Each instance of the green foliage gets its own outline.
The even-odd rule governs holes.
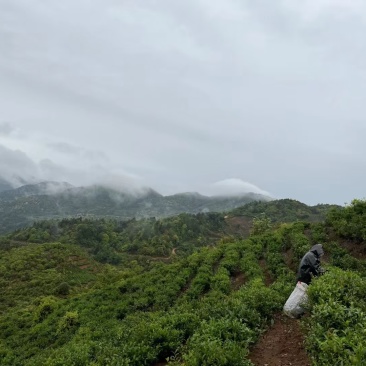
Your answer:
[[[322,204],[311,207],[298,201],[290,199],[282,199],[268,202],[255,201],[233,210],[231,213],[234,216],[247,216],[255,218],[259,215],[265,214],[268,218],[277,223],[303,221],[305,220],[311,222],[321,222],[325,217],[327,212],[333,208],[340,207],[335,205],[326,205]]]
[[[58,324],[58,330],[57,328],[58,333],[64,332],[64,331],[72,329],[80,324],[79,319],[78,313],[76,312],[66,312],[66,313],[60,320]]]
[[[366,200],[355,199],[348,205],[344,208],[335,209],[331,210],[327,216],[327,223],[333,227],[333,228],[340,236],[354,239],[358,241],[366,241]]]
[[[189,350],[183,357],[184,364],[191,366],[214,366],[218,365],[237,366],[247,366],[252,365],[246,358],[248,351],[248,346],[253,339],[254,333],[244,324],[237,320],[228,318],[222,318],[218,320],[203,321],[200,328],[190,339],[187,346]]]
[[[53,312],[57,305],[57,301],[54,297],[50,296],[41,299],[36,302],[36,307],[34,310],[34,318],[36,322],[42,322],[47,316]]]
[[[365,279],[362,278],[357,274],[350,271],[343,271],[333,267],[323,276],[314,282],[314,284],[308,290],[312,313],[312,317],[308,321],[307,325],[309,334],[307,341],[307,346],[317,366],[318,365],[361,365],[366,363],[366,334],[364,330],[364,326],[366,319],[366,302],[364,296],[366,285]]]
[[[254,253],[249,251],[246,251],[243,256],[240,262],[240,270],[244,273],[247,280],[251,280],[255,278],[261,278],[263,281],[263,272]]]
[[[249,365],[249,361],[245,360],[249,347],[255,340],[273,313],[281,308],[283,298],[264,285],[257,260],[261,246],[250,241],[239,241],[212,248],[203,248],[189,256],[169,264],[155,263],[145,270],[133,263],[124,271],[108,266],[96,277],[94,286],[79,293],[75,293],[72,286],[73,280],[67,272],[68,265],[79,261],[79,257],[72,251],[74,247],[61,244],[32,246],[32,250],[46,251],[49,259],[60,253],[61,272],[50,285],[50,290],[70,286],[70,294],[60,298],[49,296],[43,283],[38,293],[42,291],[42,297],[38,297],[25,308],[19,303],[18,310],[6,313],[0,318],[1,364],[48,365],[77,364],[148,365],[169,357],[190,364],[225,365]],[[246,271],[259,279],[244,284],[239,291],[231,291],[231,277],[240,269],[245,258]],[[16,259],[23,250],[27,257],[29,247],[11,249],[8,253],[9,265],[13,270],[8,276],[14,276],[19,268],[27,268],[26,264],[19,265]]]
[[[236,365],[249,366],[248,354],[250,348],[270,323],[273,315],[281,311],[284,303],[293,289],[295,278],[294,266],[311,245],[318,241],[323,242],[330,262],[327,273],[313,282],[309,289],[309,310],[312,316],[306,317],[307,333],[307,346],[315,365],[361,365],[365,363],[365,333],[362,328],[366,321],[365,279],[366,271],[365,261],[361,258],[355,258],[342,246],[330,221],[326,223],[295,222],[258,230],[246,240],[225,234],[221,215],[184,215],[163,219],[151,219],[126,221],[73,219],[38,223],[32,228],[18,231],[0,240],[0,283],[2,290],[0,301],[0,364],[32,366],[45,365],[101,365],[146,366],[161,363],[168,359],[170,365]],[[364,214],[362,210],[353,210],[344,227],[352,226]],[[45,231],[55,243],[26,243],[31,239],[37,241],[48,240]],[[256,217],[263,206],[254,204],[252,214]],[[298,215],[303,214],[303,206],[292,203],[292,207],[297,206]],[[232,285],[239,276],[240,286]],[[273,212],[282,207],[274,204]]]
[[[311,238],[312,244],[320,243],[324,243],[328,241],[329,239],[327,232],[327,228],[324,222],[320,223],[315,223],[311,225]]]
[[[254,218],[252,224],[251,235],[259,235],[269,233],[272,229],[272,224],[271,219],[263,213],[262,214]]]
[[[232,274],[239,268],[240,256],[240,249],[237,243],[232,243],[234,244],[230,244],[225,247],[225,252],[222,260],[220,264],[220,266],[228,270],[230,274]]]
[[[7,236],[7,240],[3,239],[3,246],[16,245],[22,245],[26,242],[35,243],[44,243],[50,240],[73,244],[84,247],[92,253],[97,261],[117,265],[124,265],[130,261],[130,256],[141,256],[145,263],[152,257],[157,256],[168,259],[172,257],[173,250],[177,250],[179,254],[189,255],[198,247],[202,247],[221,237],[220,231],[224,226],[223,215],[215,213],[193,215],[181,214],[175,217],[158,220],[154,218],[137,220],[133,219],[125,222],[119,222],[115,220],[101,219],[96,220],[77,218],[37,222],[32,227],[17,231]]]
[[[11,249],[7,251],[0,251],[0,283],[2,286],[2,295],[0,298],[0,312],[8,308],[21,304],[30,303],[35,297],[59,294],[59,290],[63,291],[63,296],[71,295],[82,290],[95,283],[97,279],[98,268],[95,263],[85,251],[73,245],[56,243],[49,244],[31,245]],[[68,283],[68,295],[66,292]]]
[[[347,250],[341,247],[339,243],[333,241],[326,243],[325,248],[326,252],[330,254],[330,264],[336,266],[345,270],[351,270],[356,271],[365,275],[366,273],[366,261],[358,259],[349,254]]]
[[[66,282],[62,282],[55,290],[55,294],[65,296],[69,294],[70,292],[70,285]]]
[[[294,232],[290,234],[290,239],[292,243],[291,247],[292,247],[295,260],[300,261],[304,254],[310,250],[311,246],[309,240],[304,234],[297,232],[298,233]]]
[[[221,292],[227,294],[230,292],[230,272],[224,267],[220,267],[217,272],[212,278],[210,281],[210,286],[212,290]]]

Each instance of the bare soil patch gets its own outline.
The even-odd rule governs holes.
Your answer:
[[[233,277],[231,279],[231,286],[232,290],[238,290],[241,286],[245,284],[246,280],[244,274],[241,272],[237,272],[239,273],[235,273]]]
[[[261,259],[259,262],[259,264],[263,271],[265,278],[265,284],[266,286],[270,286],[273,282],[272,276],[271,275],[269,271],[267,266],[266,261],[265,259]]]
[[[305,351],[304,344],[304,337],[300,328],[299,320],[289,318],[282,314],[277,314],[275,318],[273,326],[265,333],[251,351],[249,358],[255,366],[310,366],[310,360]]]
[[[349,254],[355,258],[361,260],[365,260],[366,258],[366,247],[364,243],[358,243],[351,241],[340,241],[340,246],[348,251]]]
[[[338,242],[341,247],[347,250],[350,255],[359,260],[366,260],[366,242],[364,241],[360,241],[343,239],[338,236],[333,229],[329,229],[328,234],[328,241],[334,241]],[[325,257],[327,256],[327,252],[325,252]]]
[[[298,265],[300,264],[294,261],[294,256],[293,249],[291,248],[289,249],[283,253],[284,259],[285,262],[288,267],[292,270],[296,272]]]

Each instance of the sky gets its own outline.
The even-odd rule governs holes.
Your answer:
[[[103,183],[118,187],[149,186],[163,194],[194,191],[209,195],[248,192],[262,193],[275,198],[292,198],[310,205],[321,203],[345,204],[356,198],[365,198],[366,182],[366,103],[366,5],[365,1],[327,0],[187,0],[181,1],[155,0],[0,0],[0,176],[18,185],[20,177],[27,181],[54,180],[80,185]]]

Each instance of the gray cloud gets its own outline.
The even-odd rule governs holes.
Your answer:
[[[106,154],[101,151],[84,149],[81,147],[77,146],[64,142],[56,142],[54,143],[49,143],[47,147],[58,153],[64,154],[72,156],[94,162],[103,162],[105,163],[110,161]]]
[[[0,125],[0,135],[4,135],[5,136],[9,135],[14,131],[14,127],[10,126],[12,125],[6,122],[1,122]]]
[[[87,151],[83,151],[82,156],[86,159],[93,162],[108,163],[109,161],[109,159],[106,154],[101,151],[85,150]]]
[[[0,145],[0,177],[11,183],[15,187],[28,183],[36,183],[46,181],[72,182],[78,185],[85,185],[100,184],[111,187],[118,190],[135,192],[143,188],[143,181],[138,177],[120,169],[114,171],[110,168],[95,164],[89,165],[86,164],[82,167],[76,167],[66,166],[56,163],[49,159],[44,159],[38,162],[34,161],[23,151],[10,149],[4,146]],[[54,188],[51,184],[49,188],[53,190]],[[56,186],[57,190],[61,186]]]
[[[23,152],[19,150],[12,150],[0,145],[0,176],[8,181],[13,185],[18,186],[22,184],[22,178],[30,182],[34,181],[38,174],[38,170],[36,164]]]
[[[55,143],[51,143],[47,145],[53,150],[60,153],[74,155],[79,155],[81,151],[81,148],[76,146],[74,146],[68,143],[62,142],[59,142]]]
[[[234,177],[279,197],[292,197],[308,203],[327,202],[343,203],[365,195],[366,177],[361,168],[366,162],[365,134],[364,67],[366,60],[363,37],[366,30],[366,7],[362,1],[326,0],[289,1],[189,0],[182,2],[163,0],[159,2],[98,0],[92,2],[48,1],[35,0],[30,4],[21,0],[3,0],[0,5],[0,98],[3,102],[1,119],[16,122],[24,137],[0,134],[0,143],[14,150],[18,147],[35,162],[47,158],[58,168],[40,164],[49,176],[96,180],[92,173],[101,174],[93,165],[101,167],[104,175],[134,176],[164,193],[193,190],[209,193],[213,182],[228,181]]]

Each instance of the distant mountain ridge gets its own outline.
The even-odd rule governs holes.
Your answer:
[[[181,193],[169,196],[164,196],[150,188],[142,189],[138,191],[123,192],[102,186],[75,187],[68,183],[52,182],[42,182],[42,183],[26,185],[18,188],[5,190],[0,193],[0,233],[5,233],[31,224],[35,221],[56,218],[80,216],[95,217],[111,217],[123,220],[134,218],[155,217],[165,217],[172,216],[182,213],[219,212],[228,211],[254,201],[271,201],[270,197],[252,193],[235,196],[208,197],[197,193]]]
[[[60,182],[48,181],[46,182],[42,182],[35,184],[29,184],[16,188],[11,187],[0,191],[0,200],[10,200],[15,199],[20,197],[24,197],[36,195],[49,194],[53,194],[65,191],[65,190],[73,188],[73,186],[66,182]]]

